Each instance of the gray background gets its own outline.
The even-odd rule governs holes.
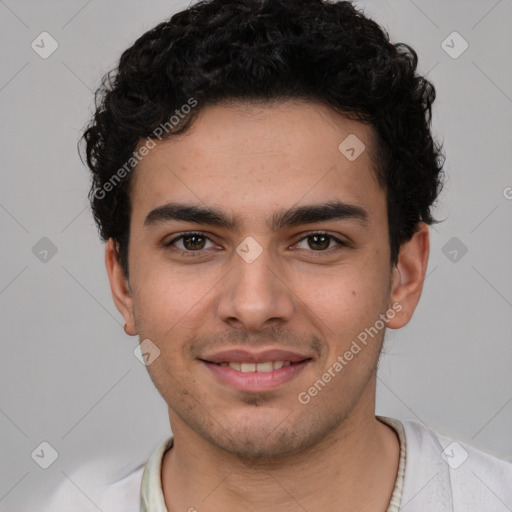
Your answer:
[[[121,318],[112,303],[103,262],[103,248],[98,239],[86,198],[90,176],[77,157],[76,142],[92,108],[93,93],[102,75],[116,64],[120,55],[138,36],[188,3],[152,0],[151,4],[134,1],[31,1],[0,0],[0,94],[2,151],[0,201],[1,250],[0,305],[2,324],[2,355],[0,363],[0,510],[23,511],[27,497],[36,502],[87,460],[105,455],[117,471],[143,461],[170,431],[165,403],[154,389],[143,365],[132,355],[138,340],[124,335]],[[395,0],[358,2],[391,33],[393,40],[410,43],[420,55],[420,70],[434,81],[439,94],[434,113],[434,131],[445,143],[447,181],[436,216],[447,219],[431,230],[431,257],[423,295],[412,323],[400,331],[389,331],[379,373],[378,414],[420,420],[437,430],[512,461],[512,272],[511,268],[512,158],[512,72],[510,66],[512,3],[504,0],[458,1]],[[42,31],[48,31],[60,46],[51,56],[43,60],[30,46]],[[45,471],[31,457],[32,451],[45,440],[58,452],[58,459]],[[469,43],[469,48],[455,60],[445,52],[440,43],[455,30]],[[58,250],[54,255],[41,253],[48,243],[43,237],[48,237]],[[457,51],[461,41],[447,40]],[[73,481],[78,496],[81,482]]]

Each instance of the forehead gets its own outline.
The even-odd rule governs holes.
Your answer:
[[[363,206],[372,214],[382,214],[385,209],[385,194],[378,184],[374,170],[374,145],[372,128],[356,121],[348,120],[324,105],[296,100],[270,104],[235,103],[204,107],[186,133],[160,142],[144,157],[135,170],[131,189],[132,213],[134,218],[170,201],[221,206],[227,211],[237,216],[246,216],[248,221],[261,215],[266,218],[277,208],[339,200]]]

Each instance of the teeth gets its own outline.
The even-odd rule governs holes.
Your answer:
[[[254,363],[241,363],[241,372],[245,373],[246,372],[255,372],[256,370],[256,364]]]
[[[222,366],[229,366],[235,370],[240,371],[244,373],[249,372],[270,372],[281,368],[284,366],[290,366],[291,362],[289,361],[265,361],[267,362],[257,363],[223,362],[219,364]]]
[[[256,371],[259,372],[271,372],[273,369],[273,364],[270,360],[269,362],[257,363],[256,366]]]

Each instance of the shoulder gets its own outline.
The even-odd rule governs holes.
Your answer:
[[[406,468],[402,504],[416,502],[429,505],[439,504],[439,497],[443,496],[448,502],[446,510],[470,512],[487,510],[498,511],[512,510],[512,463],[498,458],[466,443],[441,434],[414,420],[402,420],[406,441]]]
[[[140,493],[144,464],[139,465],[128,470],[126,474],[120,475],[106,469],[102,461],[92,461],[79,467],[67,474],[45,504],[39,504],[38,509],[42,512],[96,512],[139,512],[140,508]]]
[[[140,501],[141,485],[144,468],[144,464],[140,466],[123,478],[111,484],[101,487],[98,506],[104,512],[139,512],[140,508]]]

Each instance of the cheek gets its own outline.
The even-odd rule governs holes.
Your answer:
[[[373,311],[381,306],[382,298],[386,291],[389,275],[385,274],[381,264],[367,260],[359,262],[351,262],[339,266],[329,271],[324,270],[320,272],[309,272],[305,271],[296,276],[294,290],[300,299],[315,311],[324,312],[328,315],[352,314],[356,311],[363,310]]]
[[[134,283],[133,289],[134,305],[137,320],[139,334],[157,340],[168,343],[169,339],[173,339],[173,344],[186,337],[185,332],[190,332],[205,319],[207,311],[211,308],[212,297],[215,293],[215,288],[222,276],[217,271],[201,272],[192,265],[174,269],[164,261],[152,261],[142,259],[138,261],[145,261],[144,265],[134,265],[133,279]]]
[[[358,335],[374,325],[380,314],[384,313],[387,307],[387,292],[388,276],[385,272],[382,264],[375,261],[365,261],[360,264],[348,264],[328,273],[303,274],[300,278],[296,279],[294,289],[298,298],[297,304],[308,317],[310,322],[316,325],[324,335],[330,347],[331,357],[335,354],[344,353],[353,340],[357,339]]]

